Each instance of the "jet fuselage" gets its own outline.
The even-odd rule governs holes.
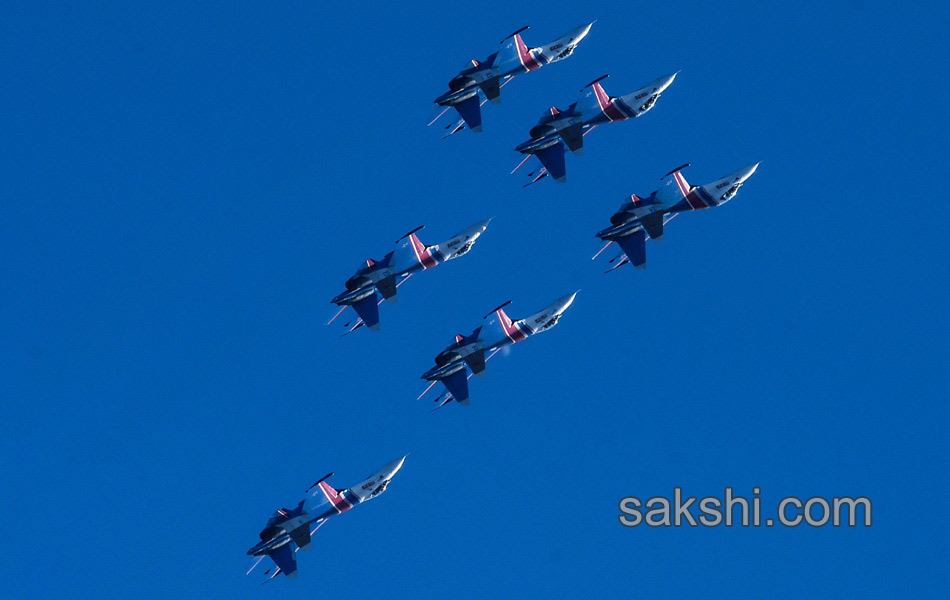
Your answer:
[[[535,334],[553,327],[571,304],[576,296],[576,292],[562,297],[542,310],[524,319],[513,321],[501,310],[496,311],[496,318],[490,325],[477,328],[471,336],[463,337],[438,355],[436,359],[436,365],[421,377],[428,380],[443,379],[467,367],[464,358],[471,354],[482,351],[489,353],[508,345],[520,342]]]
[[[560,131],[580,124],[583,133],[600,124],[638,117],[652,109],[657,99],[672,83],[676,76],[675,73],[657,79],[634,92],[620,97],[609,97],[597,81],[593,83],[587,97],[573,104],[567,110],[550,109],[530,131],[530,139],[516,146],[515,150],[524,154],[535,154],[556,144],[561,141]]]
[[[721,205],[733,198],[738,190],[755,171],[759,164],[755,164],[740,169],[711,183],[685,189],[681,187],[675,197],[655,191],[643,200],[634,196],[624,202],[619,209],[611,218],[611,225],[597,233],[597,237],[605,241],[616,240],[636,232],[642,228],[640,220],[650,214],[660,212],[663,216]],[[677,186],[684,179],[676,178]]]
[[[369,296],[375,294],[377,283],[389,277],[401,277],[431,268],[441,263],[461,256],[467,253],[487,227],[490,219],[475,224],[442,243],[427,247],[421,244],[414,234],[410,234],[408,241],[381,261],[367,261],[367,265],[360,268],[346,283],[347,290],[334,297],[332,303],[339,305],[352,304]]]
[[[438,97],[434,103],[444,106],[454,106],[478,94],[478,85],[496,77],[502,80],[507,80],[520,74],[536,70],[547,64],[559,61],[570,56],[579,44],[588,34],[593,23],[575,28],[550,44],[536,48],[528,48],[521,39],[520,35],[514,33],[512,43],[516,44],[515,51],[503,54],[496,52],[483,61],[471,60],[449,83],[449,91]]]
[[[365,501],[377,496],[384,491],[394,475],[402,466],[406,457],[402,457],[387,464],[371,476],[356,486],[340,491],[335,490],[322,480],[316,485],[319,489],[293,509],[281,509],[275,512],[260,534],[261,541],[248,550],[247,554],[257,556],[266,554],[292,541],[290,533],[298,528],[342,513]]]

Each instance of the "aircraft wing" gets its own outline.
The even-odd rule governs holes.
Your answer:
[[[302,526],[297,528],[289,533],[291,537],[299,548],[304,549],[308,547],[311,543],[311,533],[309,528],[309,524],[305,524]]]
[[[466,371],[462,369],[447,377],[440,379],[451,395],[462,405],[469,405],[468,379]]]
[[[486,361],[484,349],[480,349],[473,353],[466,355],[464,359],[467,365],[476,376],[483,376],[486,367],[485,363]]]
[[[393,302],[395,301],[397,292],[397,285],[395,275],[393,274],[377,282],[376,287],[384,299]]]
[[[564,143],[568,149],[575,153],[577,153],[583,149],[583,142],[582,123],[577,123],[569,127],[560,130],[559,133]]]
[[[620,247],[634,266],[640,269],[645,268],[646,260],[645,249],[646,234],[642,228],[629,235],[620,238],[615,241]]]
[[[454,105],[455,108],[468,127],[474,132],[480,132],[482,129],[482,123],[480,107],[481,103],[480,97],[477,94],[464,101]]]
[[[279,571],[290,577],[296,577],[297,573],[297,564],[291,544],[287,543],[269,552],[268,556],[272,559],[279,569]]]
[[[640,223],[651,239],[658,241],[663,237],[664,216],[661,211],[656,211],[640,219]]]
[[[495,103],[500,102],[500,78],[496,75],[478,84],[479,87],[485,95],[487,99]]]
[[[559,142],[558,143],[541,151],[536,153],[536,155],[548,173],[553,177],[555,181],[563,183],[566,179],[565,152],[565,148],[563,143]]]
[[[352,304],[354,309],[362,320],[365,325],[372,330],[378,330],[379,326],[379,316],[378,303],[375,293]]]

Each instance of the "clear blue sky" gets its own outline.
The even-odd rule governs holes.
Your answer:
[[[946,7],[941,3],[805,3],[567,3],[547,7],[511,2],[260,5],[199,6],[189,3],[6,6],[0,29],[2,319],[0,454],[1,586],[3,597],[454,598],[941,597],[947,586],[947,203]],[[868,495],[875,504],[871,529],[624,529],[616,520],[621,496],[669,495],[677,484],[697,496],[761,487],[766,508],[787,495]],[[582,157],[568,157],[569,182],[521,188],[513,149],[546,106],[569,104],[582,84],[608,72],[607,90],[619,95],[676,69],[683,72],[649,115],[595,131]],[[664,172],[688,160],[690,182],[703,184],[750,162],[763,164],[731,204],[675,220],[662,243],[648,245],[649,268],[602,275],[594,235],[625,195],[652,191]],[[530,23],[526,41],[538,45],[595,18],[597,23],[574,57],[512,82],[499,106],[486,106],[484,133],[445,140],[425,125],[433,100],[466,59],[486,57],[505,34]],[[332,470],[338,487],[351,485],[407,451],[411,456],[385,495],[324,526],[298,577],[260,587],[245,555],[271,510],[295,503],[312,480]],[[339,338],[329,301],[362,259],[382,256],[398,236],[421,223],[431,244],[487,216],[496,219],[470,255],[408,281],[396,306],[382,306],[383,331]],[[472,381],[472,405],[429,413],[418,377],[455,333],[471,331],[485,311],[510,298],[516,318],[578,288],[583,290],[558,327],[491,361],[487,378]]]

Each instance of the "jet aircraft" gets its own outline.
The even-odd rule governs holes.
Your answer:
[[[660,96],[672,83],[676,77],[675,73],[660,78],[629,94],[618,97],[608,96],[600,82],[609,76],[604,75],[581,88],[582,97],[565,109],[551,108],[544,112],[539,122],[529,131],[530,139],[518,145],[514,150],[527,155],[512,172],[517,171],[532,155],[537,156],[543,166],[534,177],[527,186],[549,175],[557,182],[566,182],[565,148],[576,154],[582,154],[584,137],[600,124],[621,121],[638,117],[651,110]]]
[[[551,43],[541,47],[529,48],[519,35],[529,27],[524,27],[502,40],[502,44],[507,43],[502,50],[491,55],[483,61],[470,60],[460,72],[449,83],[449,90],[437,98],[434,103],[445,108],[429,125],[433,124],[450,108],[455,108],[461,119],[446,126],[450,131],[446,137],[463,129],[466,125],[474,132],[482,131],[481,107],[486,101],[500,102],[500,89],[518,75],[539,69],[544,65],[565,59],[573,53],[577,46],[588,34],[593,23],[575,28]]]
[[[613,243],[617,243],[623,251],[610,262],[618,261],[610,271],[630,262],[640,270],[646,267],[645,241],[647,237],[657,241],[662,239],[665,224],[680,213],[717,206],[725,203],[735,196],[738,190],[757,169],[758,164],[744,167],[709,184],[698,186],[689,186],[681,171],[690,165],[686,163],[670,172],[661,179],[672,176],[666,185],[672,188],[672,194],[662,190],[653,191],[649,196],[641,197],[633,194],[621,204],[620,208],[610,219],[612,225],[595,234],[599,239],[609,242],[593,257],[595,258]]]
[[[468,335],[456,335],[455,341],[435,357],[435,366],[424,373],[421,378],[432,382],[419,397],[420,399],[440,380],[449,392],[436,398],[435,402],[440,402],[434,411],[454,399],[464,406],[469,404],[468,380],[472,374],[484,377],[487,361],[503,347],[520,342],[533,335],[552,328],[575,299],[576,292],[560,298],[546,308],[527,318],[514,321],[507,315],[504,309],[511,301],[506,302],[489,313],[484,318],[495,317],[485,325],[480,326]]]
[[[425,226],[417,227],[395,242],[406,240],[402,245],[379,260],[368,259],[345,284],[346,290],[332,299],[332,303],[342,307],[327,323],[332,323],[348,306],[352,306],[359,317],[356,322],[344,335],[364,325],[374,331],[379,330],[379,317],[378,306],[383,299],[394,303],[397,298],[397,288],[414,273],[432,268],[443,262],[459,257],[467,253],[489,224],[490,219],[474,224],[445,242],[430,246],[424,245],[415,234]]]
[[[337,491],[325,481],[334,474],[329,473],[311,486],[307,491],[316,490],[292,509],[281,508],[272,515],[260,533],[260,542],[248,550],[247,555],[260,557],[248,571],[248,575],[260,562],[264,556],[269,556],[277,566],[273,572],[267,571],[270,580],[282,573],[291,578],[297,577],[296,551],[311,549],[311,535],[332,517],[350,510],[357,505],[382,493],[405,460],[405,456],[387,464],[374,474],[355,487]]]

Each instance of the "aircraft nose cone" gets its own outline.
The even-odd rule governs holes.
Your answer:
[[[759,165],[759,163],[755,164],[744,168],[739,171],[739,177],[740,181],[744,181],[750,177],[755,172]]]
[[[673,82],[678,73],[678,72],[659,78],[656,82],[654,86],[658,88],[658,93],[661,93],[669,87]]]
[[[488,220],[481,221],[472,226],[471,228],[479,233],[481,233],[485,231],[490,223],[491,219],[486,219]]]
[[[579,290],[578,291],[568,295],[562,297],[555,303],[557,308],[556,312],[559,314],[565,311],[573,302]]]
[[[400,458],[395,460],[387,464],[381,471],[387,473],[386,479],[391,478],[395,473],[399,471],[406,459],[408,454]]]
[[[594,23],[595,22],[590,23],[579,27],[572,31],[571,36],[578,42],[585,38],[588,34]]]

